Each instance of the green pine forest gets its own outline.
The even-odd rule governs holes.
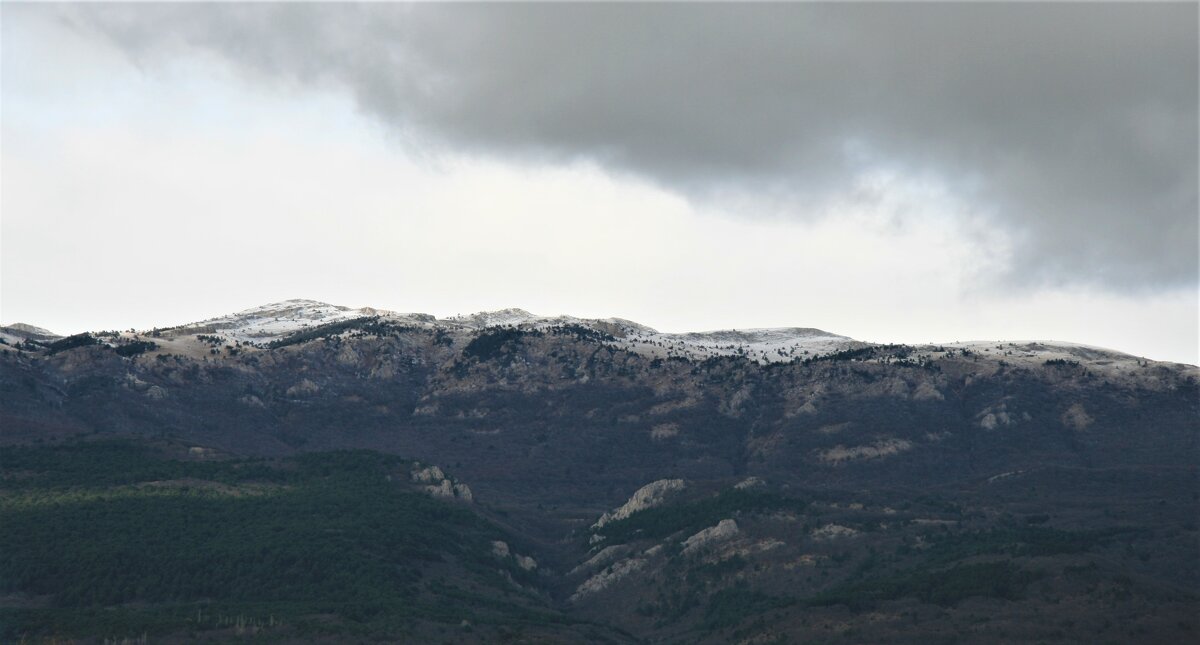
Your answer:
[[[512,582],[529,584],[531,574],[491,553],[491,541],[506,538],[498,528],[461,506],[433,499],[396,482],[407,481],[410,461],[369,451],[315,452],[284,460],[240,459],[193,461],[171,455],[168,447],[108,441],[45,447],[5,448],[0,474],[0,593],[25,599],[25,603],[7,603],[0,616],[0,642],[13,642],[23,637],[130,636],[186,633],[198,637],[210,633],[309,638],[325,633],[395,636],[421,626],[497,625],[512,629],[563,622],[563,616],[538,608],[537,599]]]

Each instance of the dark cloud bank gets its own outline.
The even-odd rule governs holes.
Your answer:
[[[364,110],[406,135],[497,155],[596,160],[610,168],[647,177],[699,200],[727,191],[757,191],[798,200],[845,188],[865,169],[884,168],[937,177],[1021,239],[1011,277],[1022,283],[1080,283],[1135,290],[1194,286],[1197,276],[1197,4],[924,4],[907,5],[249,5],[85,6],[66,13],[79,27],[104,33],[143,64],[194,48],[216,52],[262,80],[348,88]]]

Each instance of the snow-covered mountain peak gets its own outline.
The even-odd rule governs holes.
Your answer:
[[[57,338],[61,336],[43,328],[28,324],[19,322],[6,326],[7,330],[35,337],[42,337]]]
[[[174,328],[172,331],[178,334],[218,334],[233,340],[248,342],[258,342],[269,341],[303,329],[345,320],[379,314],[373,310],[367,311],[306,299],[292,299],[251,308],[227,315]]]
[[[26,340],[45,341],[49,341],[61,338],[61,336],[50,331],[36,326],[18,322],[5,326],[0,326],[0,340],[7,344],[15,344],[20,343]]]
[[[341,306],[308,299],[291,299],[284,301],[262,305],[237,312],[231,315],[235,317],[242,317],[246,318],[259,317],[298,316],[318,316],[337,311],[349,311],[349,307]]]
[[[481,312],[467,315],[453,316],[446,320],[470,327],[480,328],[498,326],[527,324],[541,321],[546,319],[519,308],[508,308],[489,312]]]

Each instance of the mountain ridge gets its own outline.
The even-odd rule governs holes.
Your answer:
[[[760,362],[785,362],[874,346],[891,346],[897,344],[868,342],[814,328],[800,327],[745,328],[682,332],[661,332],[651,327],[623,318],[583,318],[563,314],[552,316],[537,315],[520,308],[509,308],[439,318],[425,313],[403,313],[370,307],[357,308],[308,299],[289,299],[249,308],[233,313],[170,327],[133,331],[131,335],[145,335],[152,332],[162,335],[217,334],[241,343],[268,343],[302,331],[359,318],[379,318],[396,324],[432,328],[485,329],[491,327],[545,328],[582,325],[623,340],[625,348],[650,355],[679,356],[700,360],[716,356],[741,356]],[[1170,361],[1156,361],[1113,349],[1075,342],[1043,340],[979,340],[910,344],[919,349],[946,348],[991,353],[993,349],[1021,356],[1040,360],[1150,362],[1196,367],[1190,364]],[[13,344],[27,338],[48,339],[61,337],[40,328],[18,323],[0,329],[0,337]]]
[[[82,460],[109,454],[108,441],[164,447],[170,464],[144,463],[135,486],[67,492],[113,527],[136,535],[141,528],[107,512],[106,499],[134,495],[160,509],[182,508],[155,495],[225,495],[224,509],[254,534],[271,535],[272,527],[237,510],[241,495],[261,494],[288,471],[240,475],[245,483],[199,478],[190,462],[235,461],[239,469],[323,459],[333,477],[345,451],[381,453],[421,465],[379,472],[371,487],[398,486],[485,519],[499,531],[467,552],[475,574],[436,564],[457,561],[454,553],[425,552],[412,593],[441,603],[486,573],[496,593],[513,592],[560,617],[607,626],[635,640],[687,642],[952,641],[1007,630],[1009,641],[1177,640],[1196,625],[1200,564],[1196,561],[1200,370],[1085,347],[1016,342],[910,346],[861,343],[802,329],[784,332],[773,361],[747,340],[773,341],[748,330],[691,338],[651,334],[614,321],[538,316],[513,310],[456,321],[295,301],[178,328],[89,334],[0,345],[0,451],[31,456],[13,467],[0,459],[0,513],[15,513],[22,526],[52,526],[61,520],[35,500],[58,498]],[[455,641],[495,641],[499,631],[466,632],[460,612],[430,615],[429,633]],[[303,607],[288,616],[292,624],[336,614],[349,643],[369,610]],[[0,591],[0,619],[8,602],[35,603],[44,575]],[[141,601],[139,589],[161,584],[149,576],[104,586],[115,602]],[[107,544],[95,577],[122,576],[122,544]],[[31,553],[72,552],[72,536],[48,533],[50,543],[19,546]],[[70,626],[49,609],[32,612],[47,637]],[[120,459],[90,463],[102,482],[126,472]],[[320,513],[316,530],[340,545],[340,519]],[[19,549],[11,562],[0,557],[0,584],[25,567]],[[330,489],[320,468],[306,489],[319,500]],[[791,342],[832,342],[827,351],[795,351]],[[382,619],[371,629],[394,641],[400,632]],[[164,628],[179,634],[190,624],[168,614]],[[32,476],[46,489],[31,496],[22,492]],[[1092,630],[1107,620],[1140,628]],[[529,624],[513,606],[507,626]],[[345,557],[332,547],[325,567]],[[186,516],[169,531],[188,533]]]

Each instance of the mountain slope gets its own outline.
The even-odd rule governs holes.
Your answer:
[[[537,589],[536,561],[510,552],[511,536],[461,503],[447,503],[422,493],[421,476],[429,470],[399,458],[364,451],[313,453],[282,460],[241,459],[166,442],[97,441],[53,447],[10,450],[6,455],[0,486],[0,577],[29,600],[18,606],[0,606],[0,636],[11,643],[30,633],[65,637],[94,636],[97,627],[109,634],[151,634],[156,639],[178,639],[186,627],[189,642],[239,639],[310,641],[342,632],[369,639],[430,640],[453,629],[455,642],[492,642],[516,632],[538,639],[626,641],[619,633],[573,620],[550,607]],[[94,607],[109,607],[101,621],[81,619]]]
[[[538,561],[537,585],[552,609],[645,638],[676,640],[913,640],[966,638],[985,616],[1014,640],[1174,640],[1194,628],[1200,567],[1196,557],[1199,370],[1066,343],[967,343],[925,346],[871,345],[812,329],[749,330],[687,335],[661,334],[627,321],[539,317],[515,310],[449,319],[293,301],[172,329],[0,346],[0,420],[6,445],[123,436],[248,457],[290,458],[298,454],[364,448],[436,465],[470,489],[474,508]],[[661,495],[636,492],[661,480],[674,481]],[[454,483],[431,485],[461,501]]]

